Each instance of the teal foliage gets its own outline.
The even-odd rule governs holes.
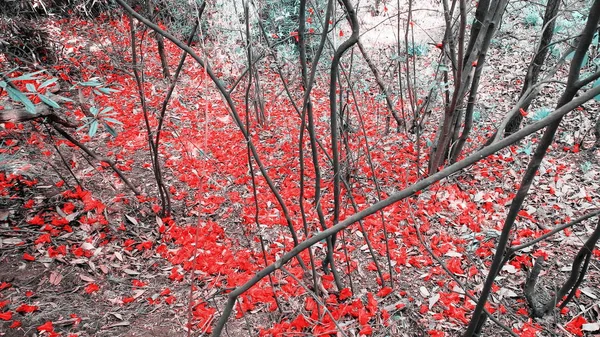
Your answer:
[[[534,115],[533,113],[532,121],[536,122],[545,118],[551,114],[552,110],[546,107],[543,107],[535,111]]]
[[[425,44],[415,44],[417,45],[412,45],[408,46],[408,48],[407,53],[411,56],[416,56],[418,57],[426,55],[429,51],[429,47]]]
[[[524,12],[524,16],[523,20],[526,25],[529,26],[535,26],[540,25],[543,21],[543,20],[538,11],[532,8],[527,8]]]

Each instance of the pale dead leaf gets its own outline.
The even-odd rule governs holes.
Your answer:
[[[18,245],[23,243],[23,242],[20,238],[16,238],[16,237],[14,238],[8,238],[2,239],[1,238],[2,244],[13,245]]]
[[[460,253],[453,251],[448,251],[445,255],[445,256],[452,257],[461,257],[464,256]]]
[[[137,226],[139,226],[139,225],[138,221],[134,218],[128,215],[125,215],[128,220],[133,224]]]
[[[582,325],[582,330],[585,331],[596,331],[600,330],[600,324],[596,322],[597,323],[587,323]]]
[[[53,285],[59,285],[62,280],[63,276],[59,273],[55,271],[52,271],[49,278],[49,282]]]
[[[92,283],[96,281],[93,278],[83,274],[79,274],[79,276],[83,281]]]
[[[138,298],[145,293],[146,290],[142,289],[138,289],[138,290],[133,291],[133,295],[132,297],[136,299]]]
[[[103,327],[100,329],[105,330],[117,327],[128,326],[130,325],[130,322],[128,321],[121,321],[123,322],[119,322],[112,324],[103,326]]]
[[[502,288],[498,291],[498,295],[502,298],[503,297],[512,297],[510,298],[518,297],[518,296],[515,292],[510,289],[506,288]]]
[[[592,289],[593,288],[587,287],[585,287],[580,289],[582,293],[589,297],[593,299],[598,299],[598,298]]]
[[[57,212],[62,218],[66,218],[67,216],[67,214],[63,212],[61,208],[58,206],[56,206],[56,210]]]
[[[431,310],[433,306],[437,303],[440,298],[440,297],[439,293],[436,293],[436,294],[429,298],[429,309]]]

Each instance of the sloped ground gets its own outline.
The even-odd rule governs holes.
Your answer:
[[[169,108],[161,151],[174,204],[173,218],[159,218],[137,88],[128,68],[128,21],[120,19],[99,23],[70,21],[54,23],[68,45],[69,59],[64,61],[81,71],[75,74],[67,66],[55,68],[64,81],[87,81],[96,76],[120,92],[94,97],[98,107],[113,106],[120,122],[117,138],[101,131],[91,139],[83,129],[76,134],[87,146],[117,161],[118,166],[144,195],[136,197],[105,165],[86,161],[78,150],[55,135],[50,138],[39,124],[3,124],[4,157],[21,161],[1,174],[0,251],[0,330],[7,336],[37,335],[136,336],[183,335],[189,325],[195,336],[210,331],[231,289],[244,283],[265,266],[259,235],[264,239],[268,264],[293,247],[280,207],[260,175],[257,180],[260,229],[254,225],[254,205],[245,144],[203,70],[189,62]],[[382,286],[360,229],[355,224],[339,239],[335,257],[346,288],[337,292],[330,275],[322,275],[319,288],[329,312],[320,308],[305,289],[313,284],[296,261],[243,295],[226,331],[232,336],[294,334],[325,335],[339,331],[340,335],[459,336],[474,305],[459,286],[429,254],[423,242],[472,293],[481,287],[503,219],[529,155],[526,140],[405,201],[387,208],[382,215],[370,217],[363,223],[387,282]],[[565,311],[534,323],[529,318],[521,287],[533,257],[546,254],[552,263],[543,276],[543,284],[553,290],[565,279],[572,259],[595,224],[592,220],[516,256],[500,275],[488,308],[502,323],[522,336],[580,334],[583,322],[598,322],[598,267],[594,260],[580,295]],[[598,197],[597,153],[575,153],[567,136],[549,155],[525,209],[519,214],[514,244],[540,236],[546,228],[569,221],[597,207]],[[300,240],[305,237],[299,208],[298,117],[285,97],[266,97],[269,120],[263,126],[252,122],[252,138],[289,209]],[[377,178],[385,196],[416,182],[416,150],[411,140],[400,134],[384,134],[383,118],[372,113],[384,109],[365,92],[359,105]],[[359,131],[348,134],[353,162],[347,170],[359,209],[376,202],[377,194],[365,153],[365,136]],[[158,111],[165,93],[152,43],[147,42],[146,75],[156,83],[145,88],[151,111]],[[325,91],[314,91],[318,136],[328,144],[328,104]],[[315,208],[312,162],[306,158],[307,197],[305,211],[312,233],[319,229]],[[323,210],[332,209],[332,189],[329,163],[321,156],[323,172]],[[503,64],[501,55],[493,55],[489,81],[511,82],[495,70]],[[393,288],[389,287],[383,223],[389,233]],[[262,74],[268,95],[279,93],[279,79],[273,74]],[[74,188],[75,180],[63,166],[55,145],[85,188]],[[67,106],[69,119],[84,117],[77,106]],[[507,334],[489,322],[483,335]],[[489,128],[484,122],[474,135],[479,143]],[[313,251],[319,260],[324,256],[325,243],[319,243]],[[346,198],[342,218],[355,212]],[[596,103],[584,106],[586,115],[597,111]],[[234,96],[239,106],[243,106],[243,89]],[[358,129],[360,122],[354,109],[351,124]],[[572,116],[566,122],[570,130],[580,117]],[[167,44],[170,55],[180,55],[171,44]],[[311,157],[306,138],[305,158]],[[173,69],[179,57],[171,57]],[[308,264],[308,252],[301,256]]]

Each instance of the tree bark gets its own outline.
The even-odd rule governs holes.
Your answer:
[[[560,5],[560,0],[549,0],[546,6],[543,25],[544,28],[540,42],[534,57],[528,68],[527,74],[520,94],[520,98],[527,92],[529,88],[537,82],[542,68],[545,62],[548,53],[549,45],[553,38],[556,19]],[[524,116],[518,112],[512,116],[504,130],[500,130],[500,132],[504,132],[505,136],[514,133],[520,126]],[[522,107],[526,112],[530,105],[529,103]]]

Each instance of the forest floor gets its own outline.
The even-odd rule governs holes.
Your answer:
[[[61,79],[62,94],[80,100],[67,83],[98,80],[118,93],[96,94],[93,86],[80,86],[80,94],[89,105],[114,108],[118,136],[113,137],[101,127],[92,138],[87,130],[68,130],[87,147],[113,161],[142,194],[137,197],[105,163],[88,158],[75,146],[39,123],[0,123],[2,142],[0,184],[0,336],[160,336],[210,333],[231,291],[293,247],[282,211],[261,175],[257,175],[258,211],[254,202],[245,141],[203,70],[189,59],[170,103],[160,150],[165,179],[173,201],[173,216],[161,218],[136,82],[131,75],[127,18],[92,21],[58,20],[47,23],[61,37],[66,56],[52,69]],[[319,302],[326,303],[326,311],[306,289],[312,289],[312,277],[294,260],[242,295],[225,333],[230,336],[370,335],[377,336],[458,336],[464,329],[474,304],[464,293],[477,294],[485,278],[503,221],[539,134],[536,134],[385,210],[348,229],[339,238],[334,256],[345,287],[337,290],[332,276],[319,273]],[[566,336],[599,333],[600,287],[599,249],[595,250],[585,283],[568,307],[543,319],[531,320],[522,288],[534,258],[545,255],[547,263],[540,279],[541,286],[551,293],[566,280],[573,259],[596,223],[584,222],[518,253],[499,275],[487,308],[509,330],[520,336]],[[593,101],[567,117],[518,218],[512,245],[523,243],[598,208],[599,188],[598,151],[581,150],[595,141],[588,132],[599,109]],[[362,209],[418,181],[428,159],[415,146],[414,135],[385,132],[384,106],[368,90],[358,95],[361,104],[352,108],[344,165],[358,209]],[[265,87],[267,120],[261,125],[250,115],[252,140],[288,208],[300,241],[306,238],[299,208],[298,116],[283,94],[278,96],[280,82],[275,74],[263,74],[271,86]],[[510,46],[491,53],[480,98],[480,117],[467,151],[476,150],[516,99],[529,57],[518,46],[532,46],[534,39],[516,17],[510,23],[520,29],[498,34],[498,44]],[[159,111],[168,85],[161,77],[153,43],[147,42],[145,77],[153,82],[144,88],[150,111]],[[329,107],[326,89],[317,86],[313,93],[318,135],[327,145]],[[318,231],[318,216],[313,203],[315,173],[308,158],[304,174],[308,182],[304,207],[311,233]],[[332,187],[329,161],[322,154],[323,182],[323,210],[332,209]],[[85,117],[79,104],[65,103],[65,119],[80,120]],[[483,336],[508,335],[502,328],[488,321]],[[435,62],[434,47],[416,58],[419,65]],[[378,39],[370,36],[369,45],[383,64],[386,45],[377,53]],[[348,197],[344,197],[342,220],[355,212]],[[327,245],[319,243],[312,249],[317,260],[323,259]],[[534,107],[554,107],[552,99],[541,98]],[[243,88],[234,92],[235,103],[243,107]],[[172,44],[167,42],[169,55],[181,55]],[[365,236],[375,250],[376,262],[371,258]],[[305,136],[305,157],[310,157],[309,144]],[[172,57],[170,66],[174,70],[180,57]],[[550,88],[543,97],[551,97],[558,89]],[[258,229],[253,220],[256,211],[261,222]],[[149,123],[154,128],[158,122],[152,113]],[[394,272],[389,275],[387,249]],[[301,256],[308,266],[310,256],[305,251]],[[371,166],[364,147],[370,146]],[[421,147],[434,137],[426,134]],[[437,123],[435,110],[428,123]],[[382,190],[378,191],[372,178],[376,177]],[[423,19],[434,32],[436,25]]]

